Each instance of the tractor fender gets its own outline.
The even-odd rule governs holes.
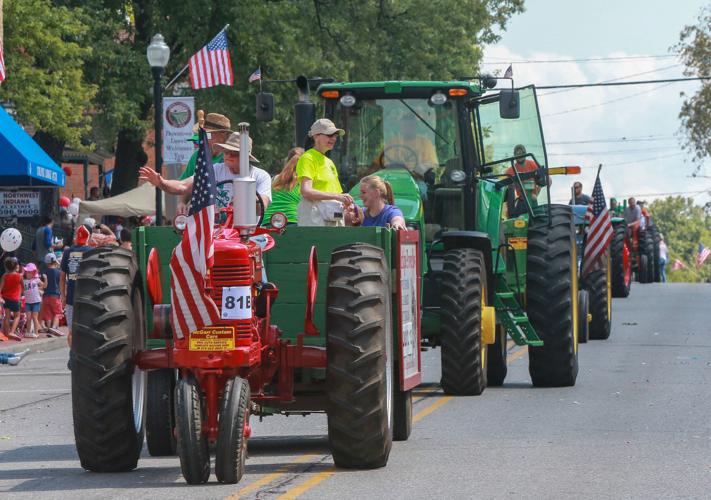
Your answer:
[[[487,233],[479,231],[449,231],[440,235],[446,251],[462,248],[470,248],[480,250],[484,255],[487,272],[487,299],[489,304],[493,304],[496,289],[495,284],[495,277],[492,262],[492,249],[490,237]]]

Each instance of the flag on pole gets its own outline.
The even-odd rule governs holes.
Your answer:
[[[3,42],[0,38],[0,82],[4,81],[6,77],[6,74],[4,58]]]
[[[699,243],[697,256],[696,260],[696,264],[699,268],[709,256],[711,253],[711,249],[710,249],[706,247],[701,243]]]
[[[253,82],[261,80],[261,67],[259,67],[250,75],[249,79],[249,83],[253,83]]]
[[[219,85],[233,86],[233,75],[227,39],[225,30],[221,30],[210,42],[191,57],[189,61],[189,75],[192,88],[197,89],[207,88]]]
[[[512,64],[510,64],[508,68],[506,70],[504,74],[503,78],[511,78],[513,77],[513,73]]]
[[[172,322],[173,328],[179,338],[184,338],[193,331],[208,325],[215,324],[220,318],[218,307],[206,292],[204,276],[212,265],[214,256],[213,236],[216,190],[214,171],[206,132],[202,127],[199,131],[199,146],[190,209],[182,240],[173,252],[170,263],[171,274]]]
[[[672,266],[672,270],[678,270],[682,269],[686,267],[679,259],[675,259],[675,260]]]
[[[613,232],[610,214],[607,209],[606,202],[598,173],[592,195],[593,203],[588,206],[588,212],[590,216],[590,223],[587,229],[587,235],[586,242],[583,253],[583,261],[581,275],[585,276],[594,270],[599,268],[601,259],[604,256],[612,238]]]

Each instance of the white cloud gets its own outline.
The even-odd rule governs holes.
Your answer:
[[[691,156],[681,150],[678,115],[682,101],[678,93],[683,90],[691,95],[698,86],[695,82],[663,86],[659,84],[586,88],[571,90],[538,90],[539,102],[550,165],[579,165],[583,167],[582,175],[574,177],[555,176],[551,190],[551,198],[557,202],[566,202],[570,197],[570,186],[574,180],[581,180],[587,193],[592,191],[598,163],[603,163],[601,178],[606,196],[620,199],[633,195],[650,201],[669,193],[696,191],[711,188],[711,179],[688,178],[697,165],[689,161]],[[615,63],[595,63],[571,62],[540,64],[512,64],[516,86],[534,84],[538,86],[608,81],[629,75],[638,75],[624,80],[651,80],[681,77],[682,66],[667,68],[679,62],[673,58],[657,59],[633,59]],[[534,52],[525,57],[512,51],[503,44],[485,49],[484,61],[501,61],[500,65],[485,65],[486,70],[498,69],[502,75],[510,61],[576,59],[567,53]],[[638,138],[652,136],[664,140],[576,144],[551,144],[560,142],[620,138]],[[622,52],[614,52],[596,57],[625,57],[638,55]],[[707,193],[695,196],[695,201],[701,204],[711,201],[711,196]],[[711,166],[707,160],[701,174],[711,175]],[[566,112],[583,106],[588,109]],[[633,149],[634,153],[614,152]]]

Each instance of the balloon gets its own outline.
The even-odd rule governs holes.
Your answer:
[[[65,196],[61,196],[59,199],[59,206],[65,208],[67,208],[71,203],[71,201],[69,197]]]
[[[68,208],[68,212],[73,216],[78,216],[79,210],[79,204],[77,203],[71,203]]]
[[[80,202],[82,201],[81,198],[77,197],[75,197],[72,199],[72,203],[79,205]]]
[[[66,166],[62,169],[67,177],[71,177],[72,173],[72,169],[70,167]]]
[[[20,247],[22,242],[22,238],[21,234],[17,229],[13,228],[9,228],[0,233],[0,245],[4,251],[9,252],[15,251]]]

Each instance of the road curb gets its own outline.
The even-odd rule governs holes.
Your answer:
[[[62,337],[43,338],[34,340],[24,340],[20,342],[10,341],[0,342],[0,352],[13,353],[21,352],[29,349],[29,353],[37,353],[50,351],[66,347],[68,346],[66,336]]]

